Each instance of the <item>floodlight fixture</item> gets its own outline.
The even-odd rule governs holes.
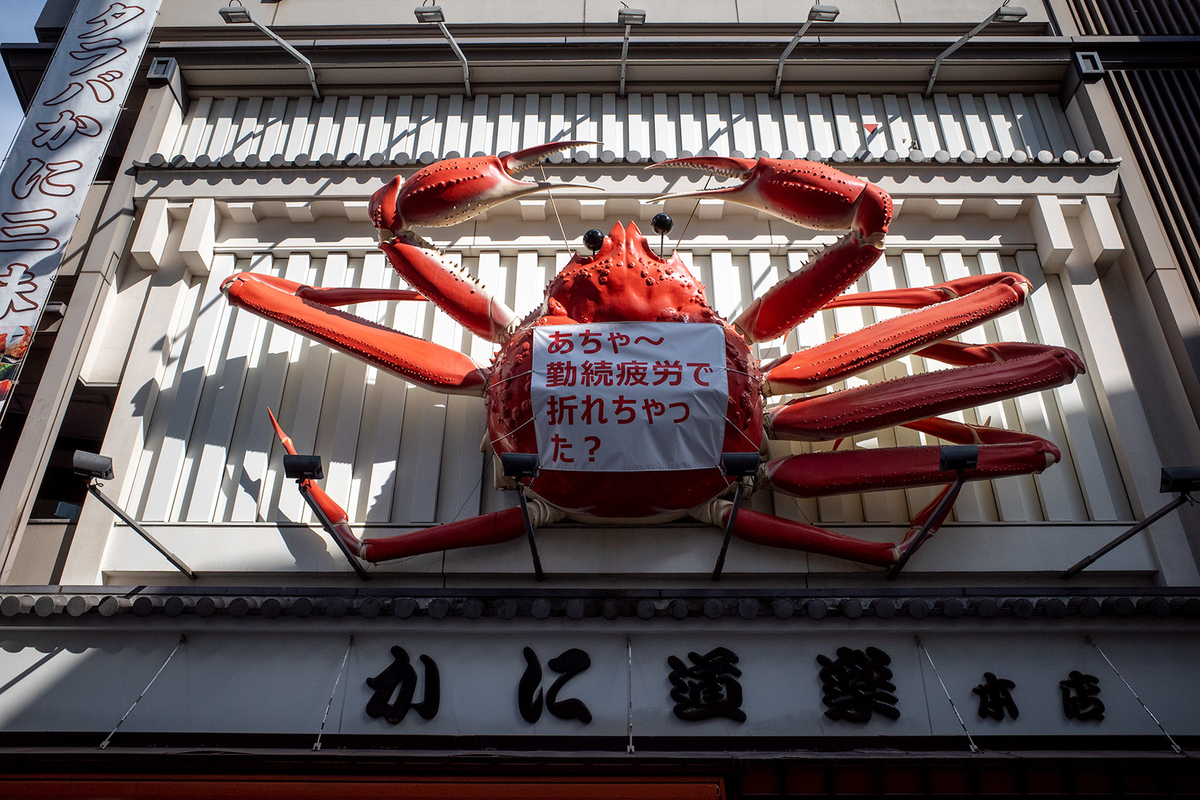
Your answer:
[[[632,9],[622,3],[624,7],[618,11],[618,23],[625,26],[621,57],[619,97],[626,97],[626,90],[627,60],[630,36],[632,26],[644,24],[646,19],[646,12],[641,9]]]
[[[955,480],[943,491],[933,509],[925,519],[919,530],[910,533],[911,539],[906,538],[910,543],[896,562],[888,571],[887,580],[894,580],[904,568],[908,561],[932,534],[933,530],[943,522],[960,493],[967,479],[965,473],[976,468],[978,463],[979,449],[978,445],[944,445],[939,448],[939,470],[945,472],[950,471],[958,473]]]
[[[283,467],[285,476],[290,479],[301,480],[320,480],[324,479],[322,459],[319,455],[298,455],[284,454],[283,459]]]
[[[737,516],[746,487],[743,478],[753,479],[757,474],[760,460],[759,452],[730,452],[721,454],[721,469],[724,474],[735,479],[736,485],[733,502],[726,522],[724,539],[712,575],[712,581],[719,581],[722,573]]]
[[[979,449],[978,445],[945,445],[940,448],[939,459],[939,470],[944,471],[953,471],[961,473],[966,470],[976,468],[978,461]]]
[[[465,89],[465,96],[469,99],[473,97],[470,82],[470,75],[469,66],[464,54],[445,24],[445,17],[441,7],[435,4],[429,4],[431,0],[426,0],[425,4],[414,8],[414,14],[418,22],[436,24],[456,55],[462,66]]]
[[[100,490],[97,480],[111,480],[115,477],[112,468],[112,459],[98,454],[78,450],[73,453],[73,468],[75,473],[88,478],[88,491],[113,513],[160,553],[177,569],[194,581],[198,576],[191,570],[189,566],[159,542],[110,498]]]
[[[993,22],[1018,22],[1027,16],[1027,12],[1024,8],[1017,6],[1008,6],[1010,0],[1006,1],[990,16],[978,24],[971,30],[936,57],[927,86],[924,92],[924,97],[931,97],[933,87],[942,62],[959,48]]]
[[[510,453],[499,453],[502,471],[505,476],[515,481],[526,531],[536,578],[539,582],[545,578],[534,536],[532,520],[529,512],[523,479],[535,477],[539,472],[538,453]]]
[[[814,4],[809,10],[807,20],[793,37],[782,54],[778,62],[773,96],[778,97],[780,93],[780,89],[785,61],[790,55],[813,22],[831,22],[835,21],[840,12],[839,8],[832,5]]]
[[[229,6],[217,10],[219,14],[226,23],[235,24],[250,23],[275,42],[305,67],[314,96],[318,100],[323,99],[317,84],[315,70],[310,60],[265,25],[252,17],[249,11],[241,5],[240,0],[230,0]]]
[[[1071,578],[1103,556],[1185,503],[1194,504],[1195,500],[1190,493],[1200,491],[1200,466],[1193,466],[1165,467],[1161,469],[1160,493],[1179,493],[1178,497],[1095,552],[1076,563],[1061,576],[1065,579]]]

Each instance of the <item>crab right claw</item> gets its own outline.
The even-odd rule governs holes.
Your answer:
[[[744,179],[740,185],[711,190],[662,195],[658,200],[674,197],[715,197],[759,210],[801,226],[818,230],[846,230],[850,233],[815,255],[806,267],[792,274],[757,299],[733,322],[751,342],[779,338],[839,295],[872,266],[882,253],[882,243],[892,216],[892,200],[879,186],[818,163],[805,160],[756,159],[710,156],[673,159],[654,164],[651,168],[678,166],[699,168],[712,174]]]

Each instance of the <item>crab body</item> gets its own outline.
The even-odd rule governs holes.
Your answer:
[[[540,472],[520,479],[532,498],[521,506],[394,537],[359,540],[342,508],[311,480],[300,480],[300,489],[321,511],[327,528],[347,553],[374,562],[427,552],[507,541],[567,517],[587,523],[656,523],[690,516],[750,542],[831,555],[881,567],[899,567],[946,518],[964,481],[1040,472],[1060,458],[1053,443],[1031,434],[953,422],[938,415],[1068,383],[1084,368],[1079,356],[1065,348],[1019,343],[968,345],[954,340],[960,332],[1021,306],[1029,290],[1028,281],[1013,272],[965,278],[930,286],[843,295],[879,257],[892,213],[891,198],[879,187],[821,164],[800,160],[692,157],[655,164],[655,168],[689,167],[744,180],[739,185],[681,196],[710,196],[750,206],[807,228],[848,232],[757,298],[731,322],[720,317],[706,301],[703,288],[677,256],[657,256],[635,225],[616,225],[592,256],[575,255],[548,286],[542,306],[521,320],[500,300],[411,231],[411,225],[452,225],[505,201],[551,186],[512,178],[550,153],[586,143],[561,141],[502,156],[449,159],[387,184],[372,197],[370,212],[391,265],[414,290],[317,289],[267,275],[236,274],[222,284],[230,302],[432,390],[485,397],[489,447],[498,454],[539,454]],[[898,424],[967,448],[965,453],[934,446],[802,453],[763,462],[755,483],[798,497],[925,485],[947,485],[932,503],[915,513],[909,534],[898,544],[870,542],[736,506],[740,493],[718,464],[639,471],[571,469],[543,458],[535,424],[548,410],[534,400],[535,342],[539,329],[622,323],[661,323],[718,326],[707,363],[715,363],[722,343],[728,407],[706,441],[712,454],[760,454],[766,439],[834,440]],[[430,300],[474,333],[499,346],[491,365],[477,364],[465,355],[344,313],[336,307],[371,300]],[[752,349],[754,343],[778,338],[821,309],[872,305],[910,311],[759,367]],[[954,367],[837,391],[828,388],[883,363],[913,353]],[[767,408],[772,396],[803,393],[800,397]],[[295,451],[276,422],[285,450]]]

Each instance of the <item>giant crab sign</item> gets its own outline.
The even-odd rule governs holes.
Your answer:
[[[309,478],[300,482],[344,550],[370,562],[510,540],[566,518],[586,523],[664,522],[689,516],[751,542],[839,557],[884,568],[901,564],[946,517],[962,481],[1040,472],[1060,458],[1053,443],[1030,434],[944,420],[942,414],[1069,383],[1085,368],[1079,356],[1065,348],[1021,343],[970,345],[953,340],[960,332],[1020,307],[1032,287],[1014,272],[963,278],[923,288],[842,294],[879,259],[892,212],[891,198],[881,188],[816,162],[693,156],[664,162],[655,167],[692,167],[745,180],[740,185],[679,196],[711,196],[752,207],[804,227],[849,232],[761,296],[733,321],[722,319],[705,300],[703,288],[677,256],[656,256],[635,225],[616,225],[591,256],[575,255],[551,283],[542,306],[522,320],[462,269],[439,257],[411,228],[455,224],[505,201],[551,187],[512,177],[554,152],[589,143],[560,141],[501,156],[446,159],[375,191],[370,210],[389,261],[415,291],[316,288],[266,275],[243,273],[228,278],[222,288],[231,303],[432,390],[485,397],[489,440],[497,454],[538,454],[540,471],[528,481],[529,509],[513,508],[387,538],[357,538],[340,506]],[[757,483],[799,497],[944,484],[941,494],[915,516],[909,534],[898,544],[865,541],[765,513],[737,509],[734,479],[720,469],[721,454],[760,454],[767,438],[813,441],[833,440],[899,424],[969,448],[970,458],[949,464],[942,446],[816,452],[763,461]],[[474,333],[500,346],[491,364],[350,315],[335,308],[367,300],[428,299]],[[911,310],[760,367],[750,345],[780,337],[820,310],[863,304]],[[827,393],[824,388],[912,352],[956,367]],[[766,401],[783,393],[803,396],[769,408]],[[290,440],[275,424],[285,447],[294,454]]]

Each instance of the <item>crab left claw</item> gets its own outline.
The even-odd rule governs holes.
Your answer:
[[[679,166],[697,168],[716,175],[743,179],[740,185],[709,190],[662,195],[655,200],[679,197],[713,197],[754,208],[803,227],[819,230],[846,230],[850,233],[815,255],[805,268],[789,276],[751,304],[734,322],[750,342],[776,339],[816,312],[854,283],[881,256],[883,240],[892,216],[892,198],[878,186],[819,163],[805,160],[755,159],[713,156],[701,156],[666,160],[648,168]]]
[[[561,141],[534,146],[503,156],[493,155],[442,160],[421,169],[404,181],[398,176],[373,194],[369,209],[372,221],[379,230],[401,235],[416,226],[433,227],[449,226],[464,221],[508,200],[555,187],[598,188],[584,184],[558,184],[517,180],[513,175],[537,165],[544,158],[556,152],[598,143],[583,141]]]

